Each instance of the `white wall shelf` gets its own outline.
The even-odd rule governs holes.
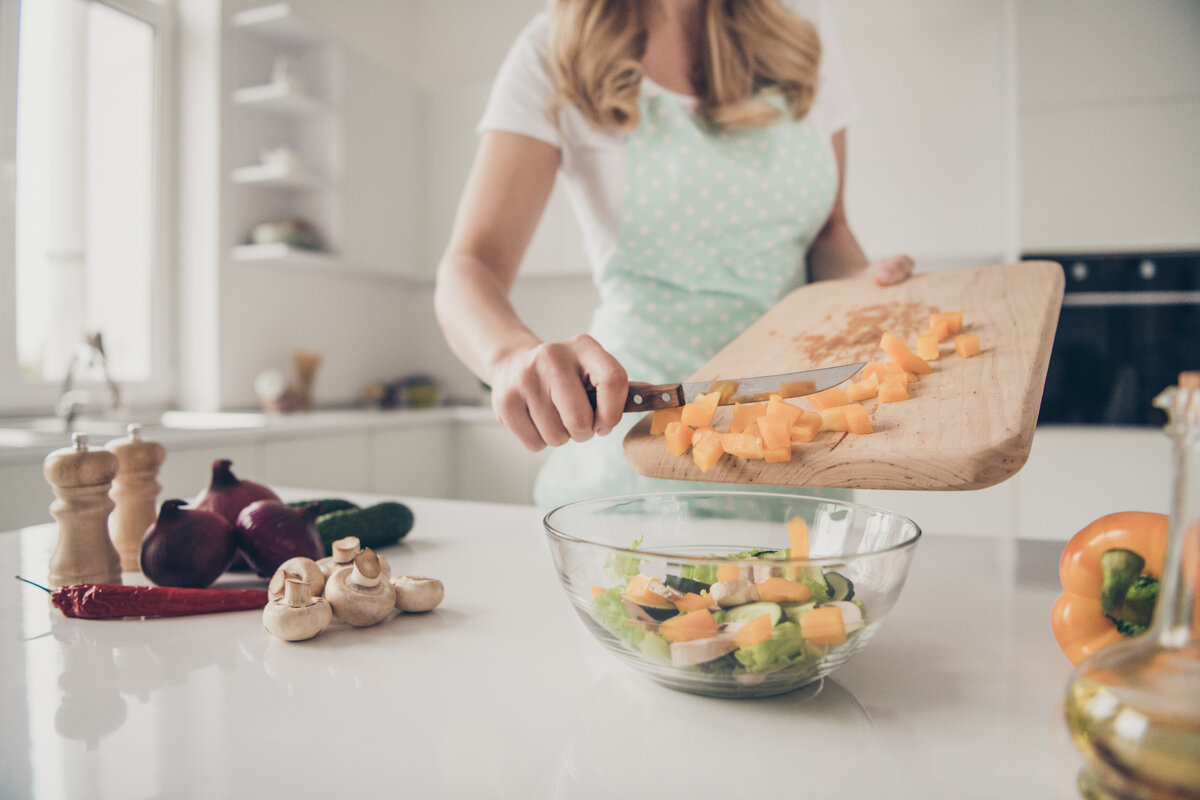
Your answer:
[[[235,261],[286,262],[312,266],[335,266],[339,261],[330,252],[292,247],[282,243],[270,243],[266,244],[249,244],[236,246],[231,253]]]
[[[243,30],[265,39],[288,45],[310,46],[323,43],[326,37],[313,26],[295,13],[290,4],[282,2],[236,12],[231,16],[230,23],[233,28]]]
[[[258,85],[242,87],[233,92],[232,100],[236,104],[244,107],[273,113],[300,116],[319,116],[332,113],[332,109],[320,100],[285,83],[266,83]]]
[[[308,172],[291,168],[285,165],[269,164],[256,164],[236,168],[232,171],[231,178],[235,184],[270,186],[285,188],[313,188],[323,186],[324,182],[318,177]]]

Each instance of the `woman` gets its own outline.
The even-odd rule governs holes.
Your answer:
[[[913,267],[906,255],[869,263],[847,223],[842,204],[846,123],[855,111],[833,23],[819,0],[554,0],[550,14],[539,14],[515,42],[496,79],[480,128],[480,143],[446,252],[439,266],[434,304],[451,349],[490,387],[496,416],[531,450],[557,447],[538,478],[534,500],[544,508],[584,497],[669,488],[669,482],[637,476],[624,461],[620,441],[637,416],[621,417],[629,380],[657,383],[686,378],[788,292],[805,281],[863,275],[883,285],[906,279]],[[579,222],[601,300],[588,332],[565,341],[544,342],[519,319],[508,299],[522,259],[559,172]],[[595,388],[594,409],[585,390]]]

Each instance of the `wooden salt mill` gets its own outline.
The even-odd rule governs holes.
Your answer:
[[[89,449],[87,434],[73,433],[72,446],[51,452],[44,461],[43,472],[58,498],[50,505],[50,510],[59,523],[59,539],[50,560],[49,580],[52,588],[82,583],[121,584],[120,558],[108,534],[108,518],[115,504],[108,495],[120,464],[116,455],[103,449]]]
[[[133,423],[127,426],[127,436],[109,441],[104,448],[117,456],[119,467],[109,495],[116,505],[108,521],[109,534],[120,557],[121,569],[126,572],[139,570],[139,558],[142,541],[147,530],[156,520],[157,498],[162,487],[157,480],[158,472],[166,456],[165,449],[160,443],[142,439],[140,424]]]

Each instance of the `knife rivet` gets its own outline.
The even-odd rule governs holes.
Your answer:
[[[671,399],[671,395],[667,392],[663,392],[660,399],[664,402],[669,402]]]
[[[636,393],[633,397],[634,402],[640,406],[644,401],[642,395]]]

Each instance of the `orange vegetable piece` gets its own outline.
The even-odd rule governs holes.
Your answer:
[[[607,591],[604,587],[594,585],[590,587],[593,598],[597,597]]]
[[[680,421],[694,428],[710,426],[721,396],[720,391],[715,391],[703,394],[683,406]]]
[[[789,427],[795,424],[805,410],[797,406],[789,403],[780,395],[771,395],[765,408],[765,416],[780,415],[786,416]]]
[[[707,472],[724,453],[721,441],[721,436],[714,429],[706,427],[693,432],[692,455],[694,462],[703,472]]]
[[[874,397],[877,393],[879,380],[873,375],[862,380],[848,384],[846,388],[846,392],[849,400],[855,403]]]
[[[810,554],[809,531],[806,521],[801,517],[793,517],[787,521],[787,533],[789,538],[790,548],[789,554],[791,558],[808,558]]]
[[[917,355],[921,358],[927,360],[937,360],[940,356],[940,348],[939,344],[940,340],[936,335],[930,334],[919,336],[917,346]]]
[[[835,606],[818,607],[801,616],[799,622],[802,636],[814,646],[824,646],[840,644],[846,641],[846,633],[844,619],[840,609]]]
[[[910,397],[907,386],[907,382],[902,380],[887,380],[879,387],[877,398],[880,403],[887,403],[908,400]]]
[[[733,433],[743,433],[748,426],[754,423],[757,418],[765,414],[767,410],[766,406],[759,404],[752,404],[746,405],[738,403],[734,405],[729,430]]]
[[[688,426],[678,421],[669,422],[664,432],[665,439],[668,451],[672,454],[678,456],[686,454],[691,447],[692,443],[693,430]]]
[[[797,397],[807,395],[815,391],[815,383],[811,381],[794,381],[790,382],[782,382],[778,394],[783,398]]]
[[[808,395],[807,398],[813,409],[819,411],[836,406],[848,404],[849,400],[845,389],[840,386],[835,386],[820,392]]]
[[[954,337],[954,342],[956,353],[963,358],[969,358],[981,353],[979,340],[977,334],[959,334]]]
[[[682,407],[659,409],[652,412],[650,431],[650,435],[657,435],[664,434],[667,426],[671,422],[681,421]]]
[[[790,445],[790,427],[789,418],[782,414],[766,414],[756,420],[762,441],[764,451],[768,449],[778,449]]]
[[[722,564],[717,567],[717,577],[718,581],[730,581],[743,579],[743,568],[735,564]]]
[[[763,447],[763,456],[765,461],[769,463],[779,463],[791,461],[791,452],[790,437],[787,445],[776,448]]]
[[[887,370],[886,362],[882,361],[875,361],[867,364],[860,372],[860,381],[874,377],[878,383],[881,383],[886,376]]]
[[[933,336],[939,342],[949,337],[950,333],[950,321],[945,318],[935,318],[931,317],[931,321],[924,335]]]
[[[896,362],[908,372],[923,374],[928,374],[932,372],[932,367],[924,360],[911,351],[903,341],[889,332],[884,332],[881,338],[880,347]]]
[[[771,577],[755,585],[760,600],[779,603],[794,602],[805,602],[812,598],[812,590],[805,584],[779,577]]]
[[[773,628],[772,620],[770,614],[763,614],[745,623],[735,634],[734,643],[739,647],[747,647],[771,639]]]
[[[764,457],[761,438],[750,433],[731,433],[720,433],[723,448],[726,453],[750,460],[760,460]]]
[[[682,612],[693,611],[711,608],[713,604],[711,596],[705,591],[699,594],[695,593],[687,593],[675,600],[675,604],[678,610]]]
[[[820,413],[805,411],[797,423],[790,428],[790,441],[804,443],[813,441],[821,429],[823,419]]]
[[[898,362],[892,361],[888,361],[885,366],[884,376],[883,381],[895,375],[903,375],[907,383],[915,382],[919,380],[916,374],[906,371]]]
[[[710,611],[706,608],[679,614],[660,623],[659,632],[671,642],[681,642],[713,637],[717,631],[717,624]]]
[[[852,403],[843,406],[821,412],[824,416],[838,414],[838,423],[844,426],[834,430],[845,430],[857,434],[868,434],[874,432],[870,421],[868,413],[865,407],[858,403]]]
[[[841,431],[848,431],[848,426],[845,415],[845,411],[846,405],[843,405],[821,410],[820,413],[822,417],[822,430]]]
[[[953,312],[935,312],[930,315],[930,321],[931,327],[944,321],[947,327],[948,334],[956,334],[961,333],[963,326],[963,312],[959,311]]]
[[[650,605],[661,605],[668,602],[665,597],[648,589],[652,578],[640,573],[631,578],[623,593],[636,603]]]

